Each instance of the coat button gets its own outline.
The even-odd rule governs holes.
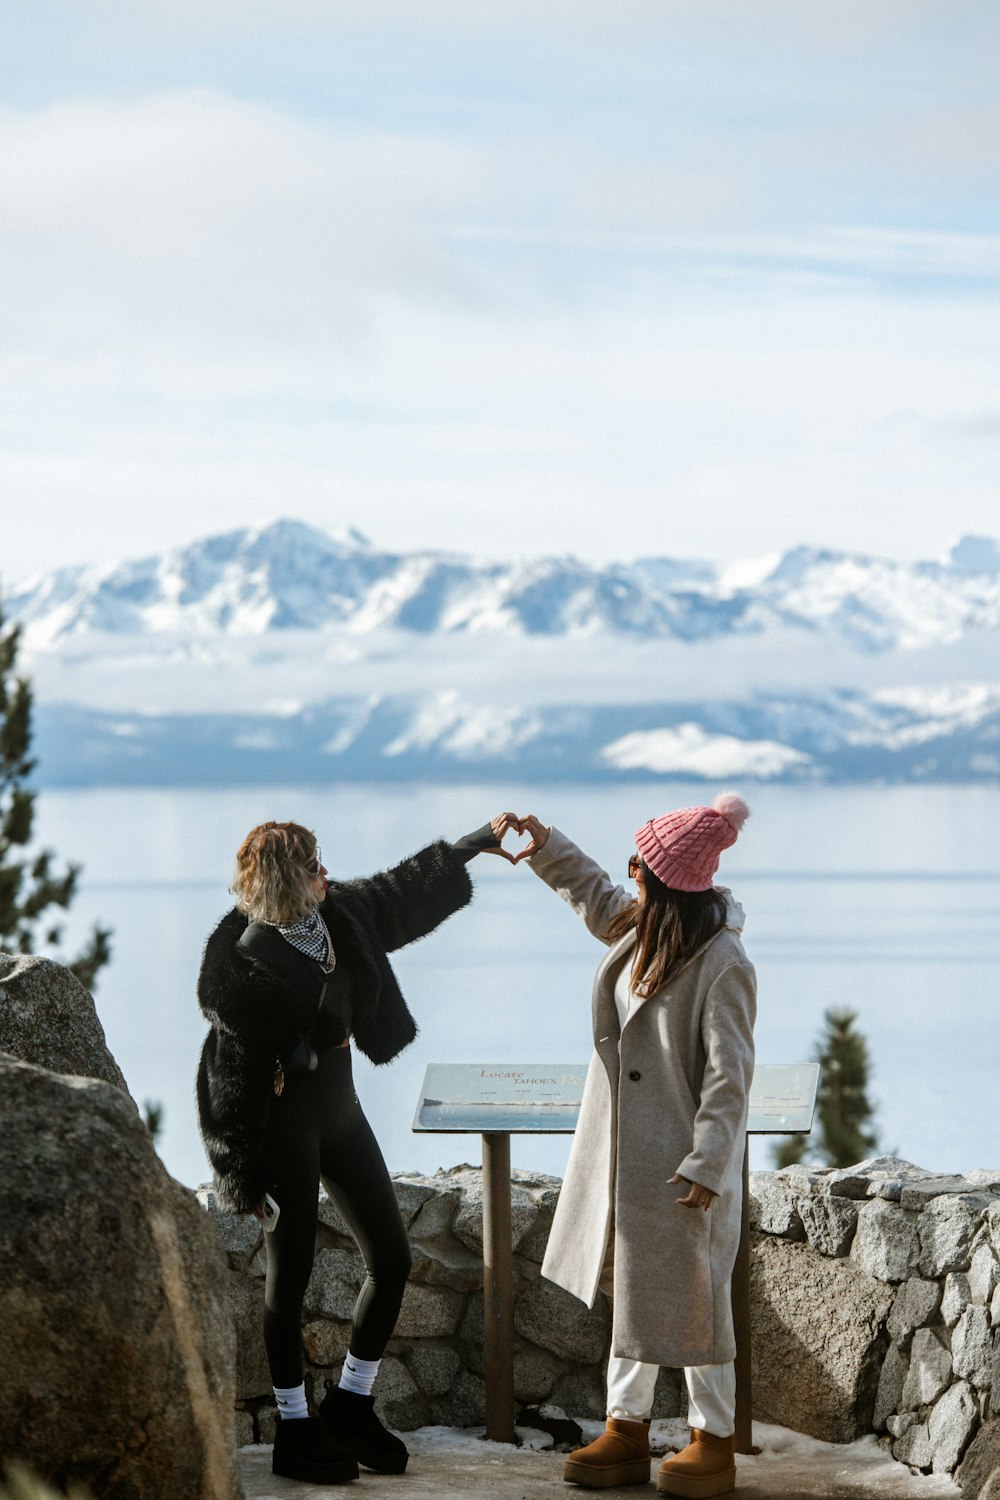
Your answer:
[[[640,1071],[634,1069],[629,1072],[629,1079],[632,1081],[639,1081],[641,1077]]]

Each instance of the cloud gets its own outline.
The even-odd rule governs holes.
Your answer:
[[[511,526],[527,546],[558,550],[615,516],[623,550],[718,551],[712,525],[734,526],[733,552],[753,551],[756,509],[773,545],[836,525],[888,551],[882,515],[896,503],[938,511],[946,494],[958,524],[983,529],[989,445],[968,436],[999,403],[995,356],[1000,241],[985,186],[996,169],[1000,128],[987,41],[1000,27],[992,7],[907,0],[827,6],[630,0],[477,7],[458,0],[329,5],[326,0],[71,5],[40,0],[32,24],[39,67],[9,70],[23,103],[0,112],[0,312],[6,329],[0,364],[8,442],[0,482],[27,525],[43,503],[109,518],[141,494],[164,516],[185,506],[223,526],[285,510],[368,524],[388,544],[397,528],[500,550]],[[684,526],[677,547],[660,536],[666,515]]]
[[[182,47],[223,41],[232,46],[300,35],[312,40],[402,34],[456,39],[545,38],[573,48],[592,46],[596,42],[627,42],[644,48],[662,41],[685,43],[728,40],[734,45],[793,46],[808,52],[862,48],[959,24],[989,33],[996,25],[996,11],[988,0],[883,0],[875,7],[866,0],[838,0],[837,6],[803,6],[799,0],[756,0],[751,8],[742,0],[655,0],[621,0],[612,8],[602,0],[550,0],[542,8],[533,0],[507,0],[503,6],[474,5],[462,0],[380,0],[340,0],[333,6],[326,0],[161,0],[156,6],[136,7],[120,0],[90,0],[85,20],[90,33],[124,44],[157,42]],[[53,18],[65,17],[78,8],[69,0],[46,4],[38,3]]]

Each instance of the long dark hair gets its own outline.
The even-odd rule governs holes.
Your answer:
[[[608,941],[614,943],[634,928],[637,934],[636,950],[632,968],[632,987],[636,995],[644,1000],[661,988],[674,970],[684,963],[725,925],[726,905],[724,896],[714,888],[700,892],[684,892],[666,885],[643,863],[643,880],[646,898],[641,907],[636,901],[618,913],[609,924],[606,935]]]

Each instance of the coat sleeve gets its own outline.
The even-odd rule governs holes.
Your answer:
[[[528,861],[533,871],[561,897],[582,918],[593,935],[607,944],[607,926],[617,914],[635,900],[621,885],[616,885],[605,871],[559,830],[553,827],[543,848]]]
[[[332,887],[327,899],[336,904],[338,889],[343,890],[362,908],[368,924],[385,952],[394,951],[428,934],[449,916],[469,903],[473,894],[464,856],[445,840],[440,840],[422,849],[390,870]]]
[[[701,1034],[706,1060],[700,1096],[694,1122],[692,1150],[676,1168],[677,1174],[718,1194],[721,1190],[735,1151],[743,1151],[747,1108],[754,1063],[753,1027],[756,1014],[756,981],[753,966],[746,962],[730,964],[716,977],[705,1000],[701,1020]]]
[[[211,1165],[221,1206],[230,1213],[249,1213],[273,1183],[267,1148],[269,1110],[273,1095],[273,1056],[259,1047],[246,1049],[236,1038],[212,1030],[203,1047],[197,1077],[196,1092],[200,1130],[205,1150]]]

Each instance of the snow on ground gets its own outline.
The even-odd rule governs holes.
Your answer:
[[[777,1426],[754,1423],[754,1441],[760,1453],[738,1458],[738,1494],[749,1500],[878,1500],[960,1500],[958,1488],[943,1476],[918,1476],[886,1454],[871,1435],[848,1445],[826,1444]],[[525,1500],[526,1494],[583,1494],[581,1490],[566,1491],[562,1482],[563,1454],[551,1450],[549,1434],[518,1427],[519,1446],[485,1441],[485,1428],[462,1429],[427,1427],[402,1434],[412,1456],[403,1485],[414,1500]],[[241,1477],[248,1500],[312,1500],[333,1491],[303,1482],[276,1478],[271,1473],[271,1448],[259,1445],[242,1448],[239,1457]],[[689,1432],[683,1420],[653,1423],[652,1442],[657,1454],[684,1446]],[[369,1500],[398,1500],[402,1492],[400,1477],[363,1473],[361,1482]],[[604,1427],[601,1422],[581,1421],[585,1442],[594,1439]]]
[[[817,1480],[827,1477],[833,1486],[839,1481],[863,1487],[870,1496],[957,1497],[960,1491],[946,1476],[917,1476],[883,1450],[872,1434],[847,1445],[824,1442],[773,1424],[753,1422],[753,1442],[761,1454],[739,1457],[738,1463],[749,1479],[754,1468],[768,1466],[774,1459],[786,1459],[807,1467]],[[402,1435],[412,1455],[461,1454],[469,1457],[484,1456],[485,1428],[455,1429],[431,1425]],[[653,1421],[651,1428],[651,1450],[658,1456],[681,1449],[689,1441],[689,1428],[683,1418]],[[534,1429],[516,1428],[521,1447],[544,1452],[551,1444],[551,1437]],[[577,1420],[586,1441],[593,1441],[604,1429],[603,1421]],[[491,1444],[487,1452],[493,1458],[511,1445]]]

